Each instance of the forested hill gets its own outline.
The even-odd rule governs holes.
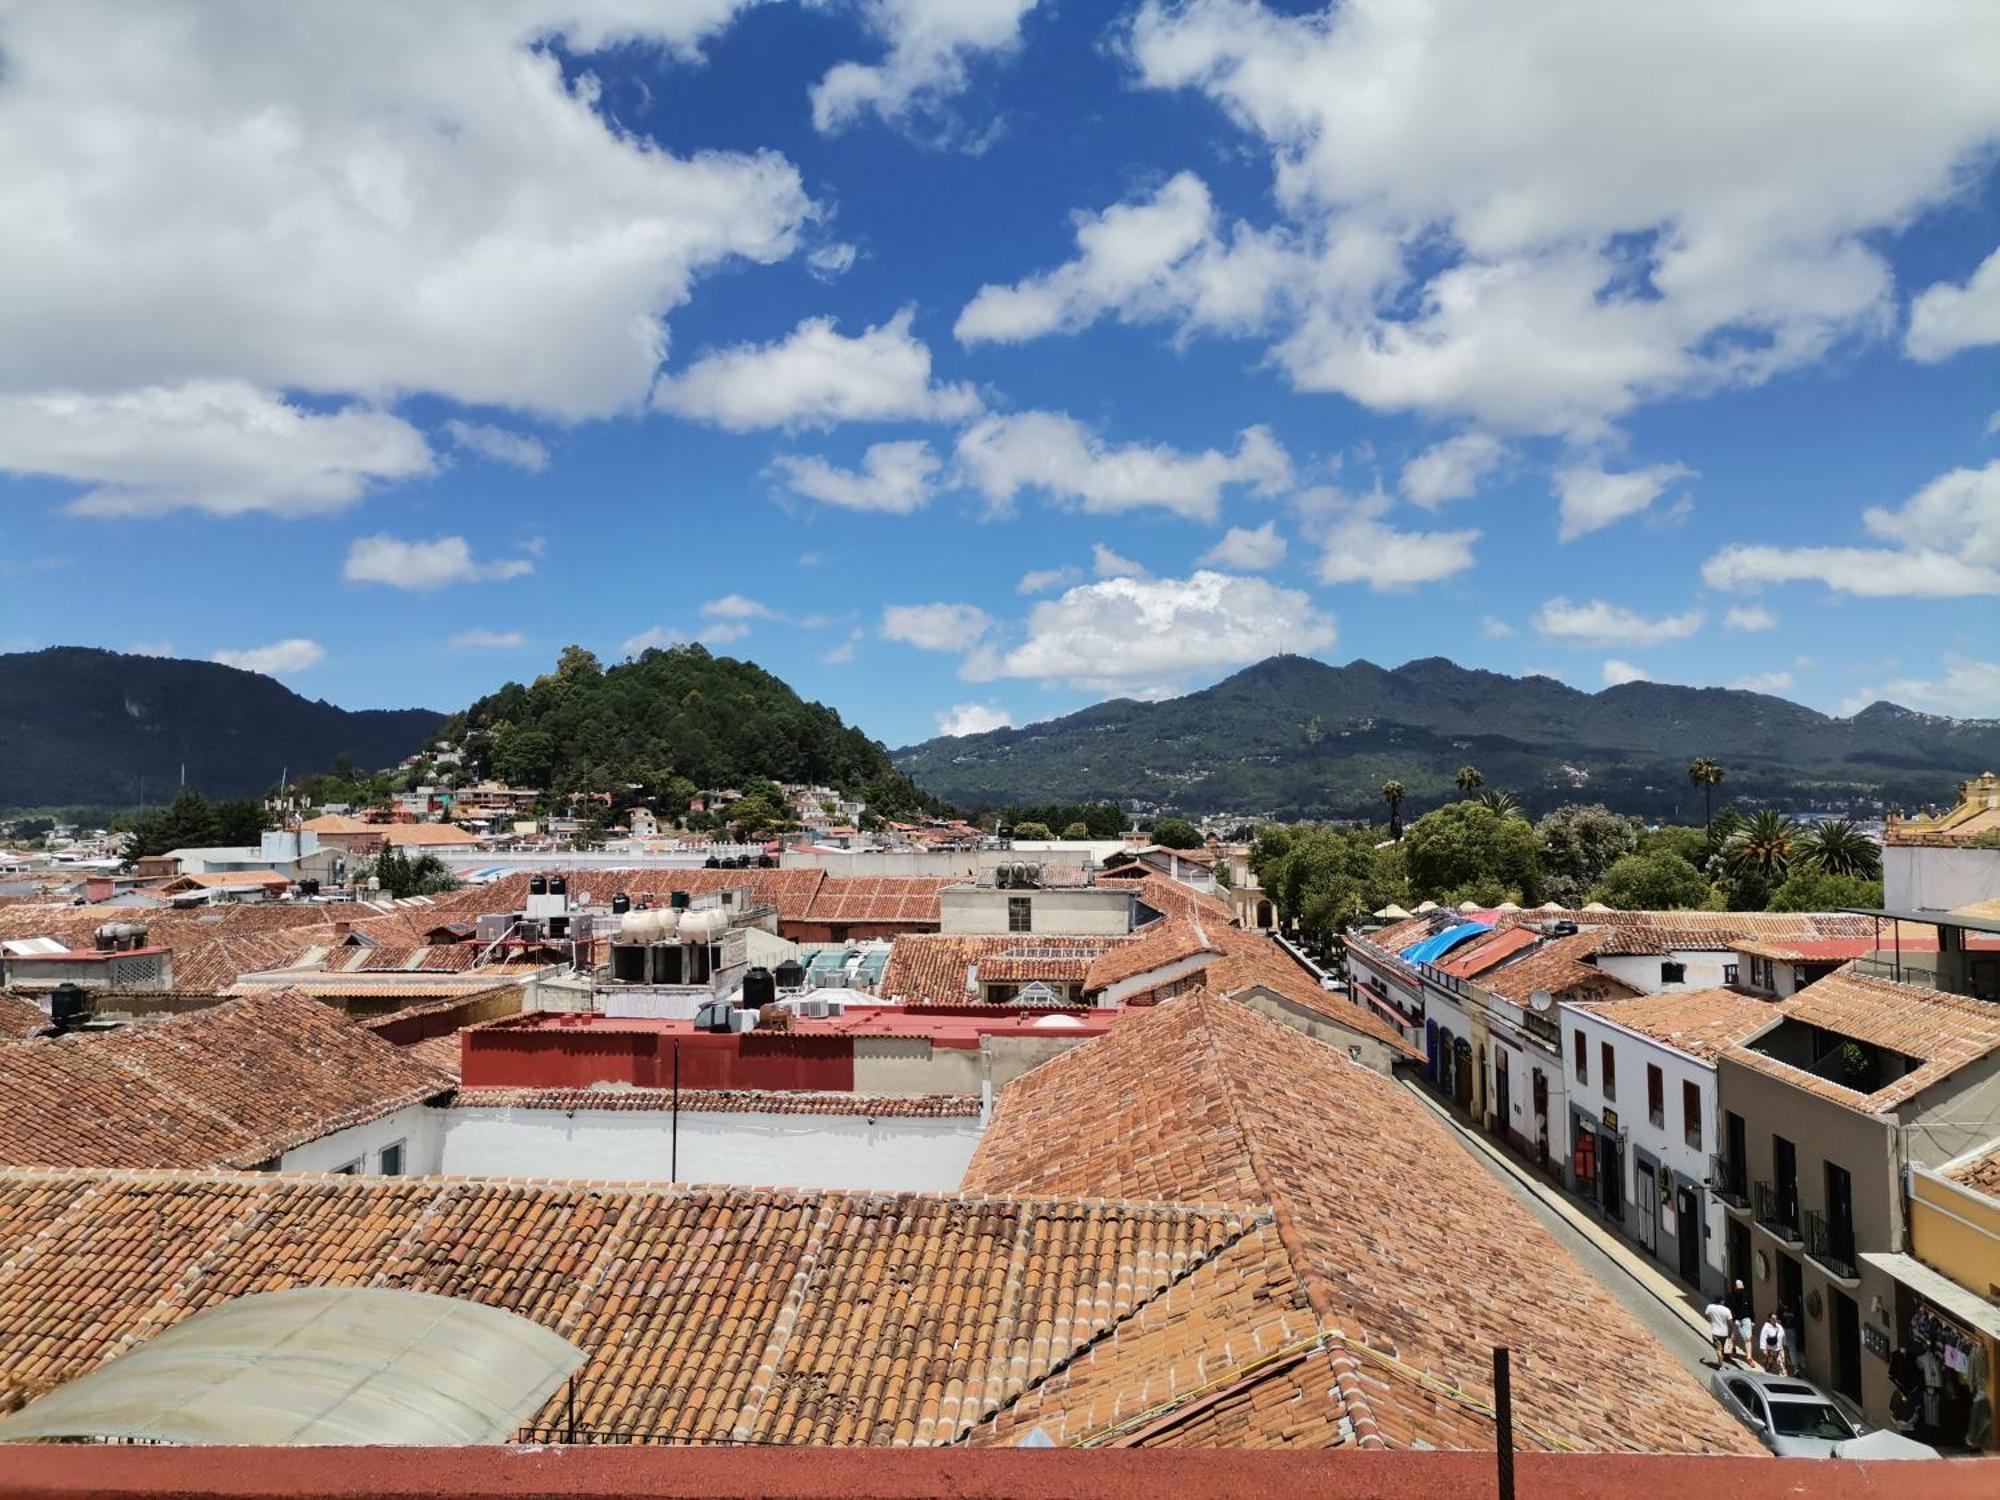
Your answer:
[[[259,797],[285,773],[323,769],[343,752],[365,767],[389,766],[420,749],[443,716],[428,709],[350,711],[300,696],[267,676],[209,662],[122,654],[81,647],[56,647],[34,652],[0,655],[0,807],[95,805],[121,807],[164,798],[181,782],[217,798]]]
[[[1381,816],[1381,784],[1401,780],[1413,812],[1458,794],[1452,780],[1460,765],[1476,765],[1487,788],[1511,791],[1533,812],[1585,795],[1627,812],[1658,816],[1699,814],[1702,797],[1685,779],[1693,756],[1713,757],[1727,768],[1721,798],[1742,795],[1796,807],[1885,797],[1895,806],[1948,800],[1963,778],[2000,765],[2000,721],[1953,720],[1879,703],[1843,720],[1761,693],[1637,682],[1590,694],[1545,677],[1513,678],[1430,657],[1389,670],[1361,660],[1340,668],[1299,656],[1278,655],[1197,693],[1161,702],[1110,701],[1057,720],[965,737],[936,739],[896,752],[896,763],[932,790],[964,806],[1132,798],[1185,812],[1269,812],[1284,816]]]
[[[518,785],[545,786],[556,792],[638,790],[640,798],[670,800],[698,788],[739,785],[754,778],[824,784],[859,795],[877,812],[894,818],[933,805],[892,764],[887,750],[823,704],[803,701],[786,683],[750,662],[712,655],[699,645],[647,650],[635,660],[606,668],[581,647],[565,649],[555,670],[526,685],[511,682],[441,725],[437,738],[464,742],[476,765]]]

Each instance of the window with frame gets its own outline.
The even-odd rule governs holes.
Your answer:
[[[1687,1146],[1699,1150],[1703,1142],[1702,1105],[1700,1086],[1692,1080],[1683,1081],[1682,1098],[1684,1137]]]
[[[333,1169],[333,1175],[340,1175],[357,1176],[361,1174],[363,1167],[363,1160],[357,1159],[341,1165]]]
[[[1663,984],[1681,983],[1685,981],[1686,973],[1686,963],[1668,960],[1660,964],[1660,979]]]
[[[1611,1100],[1616,1098],[1616,1080],[1615,1055],[1612,1045],[1608,1042],[1600,1043],[1600,1055],[1601,1089],[1604,1099]]]
[[[1574,1072],[1576,1080],[1580,1083],[1588,1083],[1587,1040],[1580,1030],[1573,1033]]]
[[[405,1166],[406,1142],[399,1140],[381,1148],[379,1155],[378,1170],[383,1175],[395,1176],[403,1174]]]
[[[1649,1123],[1656,1128],[1664,1128],[1665,1115],[1664,1106],[1664,1071],[1657,1065],[1647,1064],[1647,1102]]]
[[[1724,965],[1723,972],[1723,982],[1725,986],[1736,986],[1739,979],[1739,968],[1737,964],[1732,963]]]
[[[1032,931],[1032,898],[1024,896],[1008,897],[1008,932],[1013,933],[1023,933]]]

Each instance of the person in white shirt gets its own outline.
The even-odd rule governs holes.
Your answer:
[[[1758,1361],[1766,1371],[1775,1374],[1780,1372],[1782,1366],[1785,1338],[1783,1328],[1774,1309],[1767,1317],[1758,1330],[1757,1345]]]
[[[1729,1363],[1729,1349],[1733,1328],[1733,1313],[1727,1303],[1718,1295],[1704,1310],[1710,1325],[1712,1341],[1715,1347],[1717,1369]]]

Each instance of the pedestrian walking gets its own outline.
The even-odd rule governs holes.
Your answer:
[[[1719,1294],[1708,1305],[1704,1310],[1710,1325],[1711,1337],[1715,1348],[1717,1368],[1721,1368],[1729,1362],[1728,1346],[1731,1340],[1734,1323],[1733,1311]]]
[[[1757,1342],[1758,1361],[1765,1371],[1774,1374],[1780,1373],[1783,1364],[1784,1342],[1784,1330],[1774,1309],[1759,1328]]]
[[[1732,1314],[1732,1349],[1746,1365],[1752,1361],[1754,1323],[1751,1296],[1742,1280],[1736,1279],[1726,1299]]]

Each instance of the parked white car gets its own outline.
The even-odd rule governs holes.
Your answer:
[[[1778,1456],[1871,1459],[1911,1459],[1940,1457],[1935,1449],[1887,1430],[1868,1430],[1853,1423],[1824,1392],[1803,1379],[1726,1366],[1713,1373],[1710,1387],[1724,1408]]]

